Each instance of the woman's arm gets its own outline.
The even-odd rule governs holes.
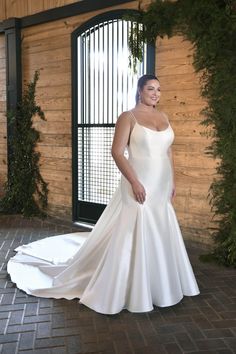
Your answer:
[[[170,146],[168,149],[168,155],[171,163],[172,173],[173,182],[172,189],[171,199],[173,199],[176,195],[175,177],[174,162],[172,151],[172,149]]]
[[[130,135],[132,128],[132,121],[128,115],[130,115],[126,112],[121,114],[117,121],[113,141],[111,153],[114,160],[117,166],[121,172],[129,182],[131,185],[134,195],[136,199],[139,203],[143,203],[145,200],[146,194],[145,190],[143,186],[139,181],[135,172],[124,155],[125,148],[128,144]]]
[[[174,158],[173,160],[173,157],[171,145],[168,149],[168,155],[170,160],[172,171],[172,179],[173,177],[172,184],[173,182],[172,187],[171,199],[172,199],[176,196],[176,192],[175,177]],[[163,115],[166,120],[167,123],[170,124],[169,121],[168,115],[166,113],[162,112]]]

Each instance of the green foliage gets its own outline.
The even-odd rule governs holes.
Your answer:
[[[45,215],[45,210],[47,206],[47,200],[48,188],[39,171],[39,160],[40,154],[35,149],[40,137],[38,131],[33,128],[33,117],[37,115],[43,120],[45,120],[44,114],[40,107],[36,105],[35,98],[35,94],[36,84],[39,78],[39,72],[36,70],[33,81],[28,84],[21,101],[18,106],[15,112],[10,111],[6,114],[9,121],[9,128],[11,132],[9,144],[10,148],[10,155],[8,181],[5,186],[5,195],[0,201],[0,208],[1,212],[12,214],[15,213],[20,213],[26,216],[41,216]]]
[[[180,34],[193,43],[194,51],[194,65],[196,72],[203,72],[201,92],[208,102],[208,106],[204,111],[204,119],[201,124],[211,128],[212,144],[206,149],[206,153],[220,160],[217,170],[217,176],[210,185],[209,196],[216,227],[210,229],[215,242],[215,248],[211,256],[220,263],[228,266],[232,265],[236,266],[236,134],[236,97],[235,93],[236,71],[236,0],[179,0],[172,2],[155,0],[145,12],[141,11],[137,17],[130,17],[131,20],[138,21],[144,25],[143,33],[137,35],[137,31],[130,35],[130,49],[133,56],[137,55],[131,46],[133,41],[136,47],[141,47],[141,41],[153,42],[157,36]]]

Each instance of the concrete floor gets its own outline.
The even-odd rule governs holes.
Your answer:
[[[0,353],[9,354],[66,354],[93,353],[122,354],[129,353],[142,354],[163,353],[168,354],[188,353],[225,354],[236,353],[236,271],[215,265],[201,263],[198,259],[199,254],[205,252],[192,245],[187,245],[188,251],[201,292],[199,296],[190,298],[186,297],[177,305],[167,308],[155,308],[152,312],[141,314],[130,313],[124,310],[119,315],[101,315],[79,304],[77,299],[72,301],[64,300],[45,299],[29,296],[15,287],[6,271],[7,260],[14,254],[14,248],[20,244],[29,242],[49,236],[78,231],[78,228],[69,223],[48,219],[43,221],[36,218],[32,219],[26,219],[19,216],[0,216],[1,271],[0,278]]]

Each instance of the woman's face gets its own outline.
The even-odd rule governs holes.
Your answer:
[[[140,102],[146,105],[150,106],[154,106],[159,102],[160,96],[160,85],[159,81],[155,80],[148,80],[142,90],[139,91],[140,97]]]

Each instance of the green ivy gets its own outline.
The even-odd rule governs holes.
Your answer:
[[[236,0],[179,0],[172,2],[155,0],[146,11],[141,11],[136,15],[130,14],[129,19],[143,24],[143,30],[139,25],[130,35],[130,50],[133,57],[140,60],[143,56],[134,48],[140,48],[143,42],[153,43],[158,36],[162,37],[167,34],[168,38],[179,33],[193,43],[194,53],[194,63],[195,71],[202,73],[201,90],[202,96],[208,101],[208,107],[203,111],[204,117],[202,124],[210,129],[213,143],[206,148],[206,153],[221,161],[216,169],[217,175],[210,186],[208,198],[214,214],[215,228],[209,228],[215,243],[215,247],[210,257],[227,266],[236,265],[236,96],[235,92],[236,78]]]
[[[36,70],[33,81],[28,84],[21,101],[18,105],[16,111],[8,111],[7,116],[11,133],[9,139],[9,167],[8,180],[5,186],[5,195],[0,201],[0,211],[8,214],[19,213],[28,216],[44,216],[47,205],[48,188],[39,171],[39,161],[40,153],[35,150],[37,143],[40,138],[39,132],[33,127],[33,116],[38,115],[42,120],[46,120],[44,114],[40,107],[36,105],[35,96],[36,84],[39,78],[39,72]]]

